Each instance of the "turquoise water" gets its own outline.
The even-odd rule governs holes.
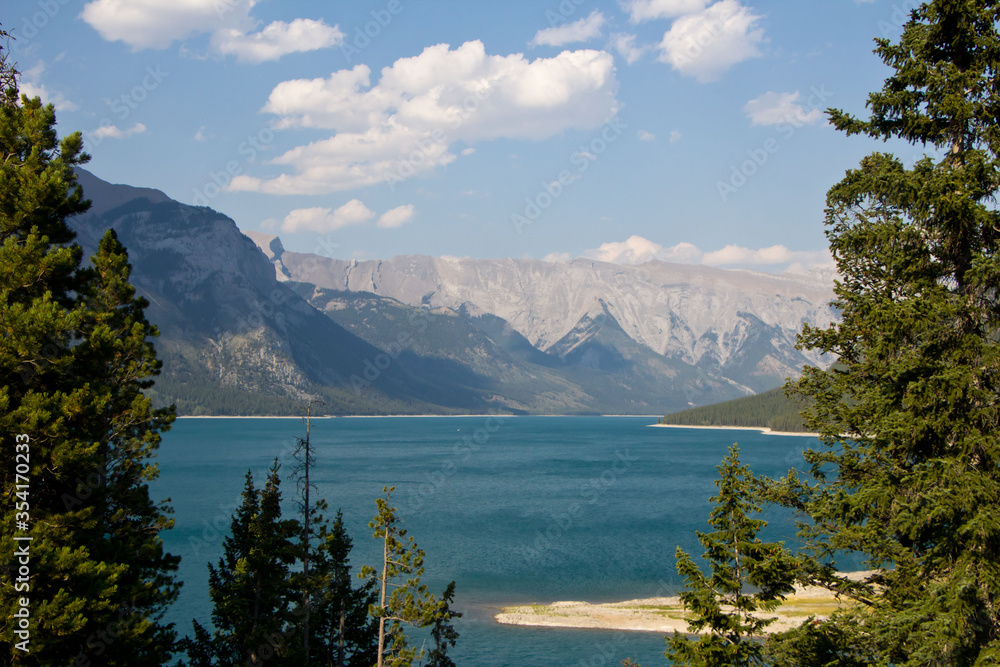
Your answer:
[[[462,635],[453,657],[460,666],[618,665],[625,656],[639,660],[646,667],[665,664],[661,634],[521,628],[496,625],[491,618],[499,605],[565,600],[610,601],[674,594],[682,585],[673,565],[676,546],[701,554],[694,531],[706,529],[717,466],[733,441],[741,443],[741,459],[758,474],[782,475],[791,467],[802,467],[801,451],[816,442],[812,438],[768,436],[757,432],[652,428],[655,419],[636,417],[417,417],[313,420],[312,438],[319,461],[312,477],[333,511],[340,507],[354,543],[353,564],[378,563],[380,553],[367,524],[375,512],[375,500],[384,485],[396,485],[394,501],[404,525],[426,553],[426,582],[439,593],[452,578],[457,581],[456,609],[466,614],[456,627]],[[249,468],[261,483],[275,456],[290,471],[289,448],[305,427],[293,419],[182,419],[165,435],[158,458],[161,476],[154,486],[154,497],[170,496],[177,524],[164,536],[169,550],[183,557],[179,576],[185,587],[169,615],[183,634],[190,630],[192,617],[209,622],[206,562],[217,560]],[[772,512],[767,537],[792,540],[794,529],[788,516]],[[295,484],[284,482],[284,498],[291,498]]]

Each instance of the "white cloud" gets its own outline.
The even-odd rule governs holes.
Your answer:
[[[570,253],[562,252],[553,252],[542,258],[542,261],[553,263],[566,263],[570,262],[572,258]]]
[[[469,156],[475,153],[475,148],[469,147],[468,147],[461,151],[461,155],[465,156]]]
[[[200,126],[194,137],[195,141],[203,142],[207,140],[207,138],[204,132],[206,128],[205,126]]]
[[[827,251],[792,251],[782,244],[758,249],[752,249],[731,244],[719,250],[705,253],[702,259],[702,263],[713,266],[742,265],[788,265],[793,264],[819,266],[831,263],[831,257]]]
[[[670,132],[669,139],[669,143],[673,144],[679,142],[682,138],[682,133],[678,130],[675,129]]]
[[[148,128],[142,123],[137,123],[130,128],[123,130],[113,125],[108,125],[102,126],[95,130],[89,133],[90,136],[99,139],[110,138],[119,139],[123,139],[136,134],[144,133]]]
[[[655,135],[645,130],[639,130],[637,134],[638,138],[642,141],[655,141]]]
[[[587,258],[610,263],[634,265],[654,261],[727,267],[770,267],[785,271],[806,272],[816,269],[830,269],[834,264],[828,251],[793,251],[782,245],[778,245],[757,249],[752,249],[730,244],[719,250],[705,252],[691,243],[682,242],[672,246],[664,246],[639,236],[633,236],[623,242],[611,242],[603,244],[598,248],[586,251],[581,255]]]
[[[679,17],[665,34],[660,46],[660,60],[673,66],[675,70],[686,76],[692,76],[701,83],[715,80],[733,65],[760,55],[759,45],[765,41],[762,29],[757,26],[762,17],[735,0],[721,0],[703,11]]]
[[[633,235],[623,242],[611,242],[602,244],[599,248],[585,252],[582,256],[605,262],[621,264],[639,264],[656,259],[663,246],[642,237]]]
[[[615,33],[611,35],[611,46],[621,57],[625,58],[627,64],[632,64],[641,58],[650,47],[648,46],[636,46],[636,35],[630,34]]]
[[[613,56],[601,50],[564,51],[555,57],[530,61],[521,54],[487,56],[483,43],[475,40],[452,50],[446,43],[428,47],[420,55],[400,59],[382,70],[378,84],[371,85],[371,70],[365,65],[334,72],[327,78],[284,81],[273,89],[263,110],[280,116],[278,127],[334,129],[333,136],[291,149],[271,162],[291,167],[295,172],[264,180],[245,175],[235,178],[230,188],[281,194],[326,193],[404,179],[430,172],[457,159],[450,149],[452,142],[472,143],[499,138],[544,139],[570,129],[591,129],[611,119],[619,108]]]
[[[167,48],[174,42],[202,34],[212,34],[211,44],[216,53],[236,55],[239,60],[256,63],[279,58],[288,53],[326,48],[343,43],[343,34],[337,26],[330,27],[321,20],[297,19],[290,22],[276,21],[257,31],[258,23],[250,13],[259,0],[90,0],[79,15],[107,41],[122,41],[134,50]]]
[[[33,67],[22,73],[18,84],[19,92],[31,98],[39,97],[44,104],[52,104],[60,111],[74,111],[78,109],[78,105],[69,100],[61,92],[49,90],[41,81],[41,77],[46,68],[45,62],[40,60]]]
[[[593,10],[589,16],[565,25],[539,30],[528,45],[532,46],[542,45],[557,46],[575,42],[584,42],[599,36],[606,20],[603,14],[597,10]]]
[[[336,26],[332,27],[323,22],[309,19],[296,19],[291,22],[275,21],[257,33],[246,34],[238,29],[223,29],[215,32],[212,37],[212,45],[219,53],[235,55],[238,60],[256,63],[278,59],[286,54],[316,50],[342,44],[345,35]]]
[[[414,214],[415,210],[413,204],[408,204],[391,209],[383,214],[376,223],[379,228],[397,228],[408,222]]]
[[[677,17],[698,12],[705,8],[708,0],[627,0],[622,7],[629,13],[632,23],[638,23],[651,20]]]
[[[768,91],[762,95],[748,102],[743,109],[751,120],[752,125],[775,125],[788,123],[797,126],[817,123],[823,120],[823,113],[818,109],[806,110],[798,101],[801,96],[798,90],[793,93],[776,93]]]
[[[334,210],[318,207],[298,209],[291,211],[281,223],[281,231],[290,233],[306,231],[327,232],[348,226],[364,224],[373,218],[375,214],[358,199],[353,199],[342,206]]]
[[[95,29],[107,41],[123,41],[135,50],[147,48],[160,49],[168,47],[172,42],[223,28],[251,28],[250,10],[257,0],[93,0],[84,6],[80,17]]]

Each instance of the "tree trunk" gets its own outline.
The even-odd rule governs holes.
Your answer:
[[[338,655],[338,667],[345,667],[344,662],[345,642],[344,638],[345,624],[345,601],[343,596],[341,596],[341,605],[339,623]]]
[[[385,610],[386,588],[388,560],[388,527],[385,527],[384,544],[383,568],[381,580],[380,606],[383,612],[379,619],[378,652],[378,656],[377,667],[383,667],[383,657],[385,633]]]

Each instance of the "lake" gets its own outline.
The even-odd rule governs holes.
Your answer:
[[[340,508],[353,541],[352,564],[378,564],[381,552],[368,527],[384,485],[396,486],[393,502],[404,525],[426,553],[426,581],[437,594],[454,578],[457,588],[455,609],[466,614],[455,626],[462,636],[452,654],[456,664],[489,666],[616,665],[629,656],[646,666],[666,664],[663,637],[659,634],[523,628],[496,625],[492,619],[500,605],[563,600],[612,601],[675,594],[683,585],[675,570],[674,552],[678,545],[697,556],[703,553],[694,531],[706,529],[717,466],[733,441],[741,444],[741,460],[759,474],[781,476],[791,467],[803,468],[801,453],[815,438],[775,436],[752,431],[654,428],[655,418],[642,417],[469,417],[338,418],[312,420],[312,438],[318,462],[311,476],[333,512]],[[170,497],[176,524],[164,537],[169,551],[183,557],[178,578],[185,584],[168,617],[184,635],[190,631],[192,617],[210,623],[206,563],[217,561],[249,468],[260,488],[275,456],[283,465],[283,497],[292,512],[291,448],[305,427],[298,419],[180,419],[165,436],[157,459],[162,474],[153,487],[154,498]],[[794,529],[787,514],[772,511],[766,537],[793,541]]]

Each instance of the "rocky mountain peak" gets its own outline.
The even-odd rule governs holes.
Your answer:
[[[285,250],[281,241],[277,235],[254,231],[248,231],[243,234],[253,241],[275,267],[275,276],[278,281],[286,281],[290,279],[290,274],[283,264],[282,259]]]

